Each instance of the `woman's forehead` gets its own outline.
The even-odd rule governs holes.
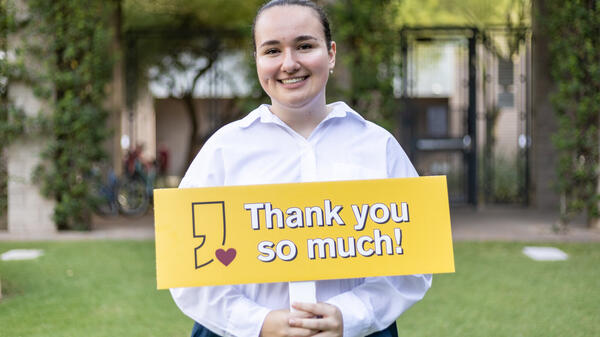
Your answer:
[[[320,39],[324,38],[323,28],[318,15],[314,10],[308,7],[296,5],[284,5],[269,8],[263,11],[257,19],[255,30],[256,38],[257,42],[265,39],[269,40],[274,39],[289,38],[293,39],[300,35],[310,35]]]

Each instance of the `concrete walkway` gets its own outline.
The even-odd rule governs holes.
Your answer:
[[[527,208],[499,207],[494,206],[478,210],[470,208],[454,208],[451,212],[453,240],[460,241],[510,241],[533,242],[600,242],[600,229],[589,229],[584,223],[583,219],[575,219],[568,227],[567,232],[557,233],[553,229],[559,216],[558,212],[544,212]]]
[[[573,222],[566,233],[554,233],[553,227],[558,215],[557,213],[539,211],[525,208],[505,207],[491,207],[477,210],[465,207],[451,209],[452,233],[455,241],[510,241],[533,242],[600,242],[600,229],[589,229],[584,226],[581,220]],[[102,218],[95,218],[93,230],[85,232],[66,231],[48,235],[31,235],[27,236],[10,234],[5,231],[0,231],[0,241],[56,241],[105,239],[146,240],[154,239],[154,223],[152,213],[138,218],[131,218],[119,217],[106,219]]]

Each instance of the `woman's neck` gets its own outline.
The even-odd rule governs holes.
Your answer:
[[[322,120],[326,117],[329,112],[325,103],[325,98],[323,95],[322,99],[317,99],[310,103],[304,106],[296,108],[293,107],[283,106],[274,101],[272,103],[270,110],[274,114],[296,132],[305,138],[309,137]]]

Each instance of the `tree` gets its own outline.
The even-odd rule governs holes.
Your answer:
[[[341,65],[336,71],[330,96],[337,97],[349,102],[357,110],[367,114],[368,118],[376,121],[389,129],[394,126],[393,119],[394,108],[393,79],[398,64],[394,62],[396,34],[394,27],[395,9],[393,2],[388,0],[365,1],[355,0],[340,0],[332,3],[329,8],[332,24],[334,39],[338,41],[339,51],[337,58]]]
[[[183,99],[190,125],[192,130],[189,136],[187,153],[188,163],[193,159],[199,147],[222,125],[239,118],[238,110],[233,108],[232,103],[218,116],[213,116],[208,127],[201,128],[198,112],[194,102],[196,89],[201,80],[209,74],[219,60],[232,52],[251,48],[249,28],[256,9],[262,1],[255,0],[249,1],[233,0],[229,1],[203,0],[185,1],[181,0],[171,1],[160,0],[151,3],[142,1],[125,1],[124,9],[125,15],[125,32],[136,39],[135,48],[144,52],[136,53],[137,77],[140,85],[145,85],[150,81],[159,81],[169,89],[168,96]]]

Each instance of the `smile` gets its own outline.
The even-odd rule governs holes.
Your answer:
[[[292,84],[300,82],[309,77],[307,76],[303,76],[305,77],[299,77],[287,79],[278,80],[282,83],[285,84]]]

